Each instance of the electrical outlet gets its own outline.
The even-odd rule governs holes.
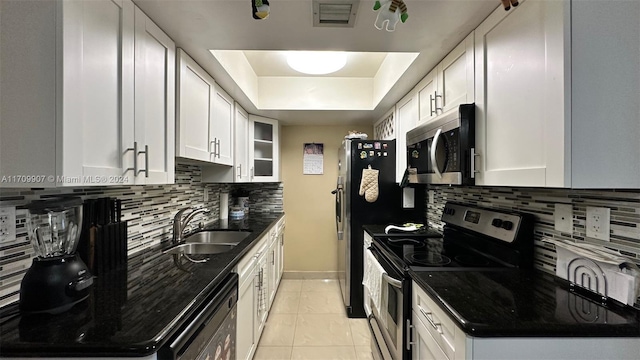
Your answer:
[[[561,204],[557,203],[559,204],[555,204],[554,219],[554,224],[555,230],[566,233],[573,233],[573,210],[571,204]]]
[[[8,207],[0,207],[0,242],[4,242],[13,241],[16,239],[16,209],[13,205]]]
[[[435,198],[435,191],[433,190],[429,190],[428,193],[428,200],[429,204],[433,204],[435,201],[434,196]]]
[[[205,186],[203,193],[204,193],[203,196],[203,202],[206,203],[209,201],[209,193],[207,188]]]
[[[587,237],[589,237],[606,241],[610,241],[610,208],[591,207],[587,207],[586,215],[586,219]]]

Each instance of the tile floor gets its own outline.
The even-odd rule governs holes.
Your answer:
[[[315,359],[327,360],[334,359],[372,359],[370,348],[370,334],[366,319],[349,319],[345,313],[337,280],[295,280],[283,279],[280,284],[256,352],[254,356],[254,360]]]

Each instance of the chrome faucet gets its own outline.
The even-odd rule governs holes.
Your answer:
[[[178,211],[174,217],[173,224],[173,232],[172,243],[175,244],[181,243],[184,239],[184,231],[190,222],[196,215],[201,214],[208,213],[211,211],[207,208],[203,208],[195,209],[191,207],[187,207]],[[182,219],[186,211],[191,211],[184,220]]]

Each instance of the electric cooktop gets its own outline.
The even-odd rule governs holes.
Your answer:
[[[525,214],[498,211],[454,203],[446,203],[441,220],[445,223],[444,230],[440,232],[430,229],[425,231],[408,234],[381,234],[374,237],[373,246],[382,250],[397,267],[416,271],[457,270],[528,268],[533,264],[533,242],[531,238],[534,220]]]

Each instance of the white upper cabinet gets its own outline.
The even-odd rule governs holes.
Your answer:
[[[407,167],[406,144],[406,133],[415,127],[417,124],[419,116],[419,93],[414,89],[396,104],[396,121],[397,127],[396,150],[396,182],[399,183],[401,182]]]
[[[234,146],[235,150],[234,159],[234,182],[251,182],[250,169],[250,164],[248,143],[249,135],[249,114],[237,103],[235,103],[234,127],[235,131],[235,141]]]
[[[275,182],[280,181],[279,148],[279,125],[277,120],[270,119],[250,114],[249,139],[250,176],[252,182]]]
[[[209,139],[209,130],[213,112],[213,104],[215,89],[215,81],[183,50],[179,48],[178,53],[177,79],[178,87],[176,98],[177,109],[176,144],[176,155],[185,158],[209,162],[212,157],[214,145]]]
[[[474,75],[474,33],[472,32],[441,61],[437,68],[438,82],[438,93],[436,106],[442,113],[446,113],[452,110],[457,109],[460,104],[471,103],[475,102]]]
[[[430,73],[425,76],[416,87],[419,98],[419,123],[427,122],[437,117],[441,114],[457,109],[460,104],[475,102],[474,75],[474,33],[472,32],[445,57]]]
[[[3,89],[12,89],[10,96],[3,91],[0,106],[0,173],[4,176],[14,176],[0,185],[4,187],[38,187],[172,183],[174,176],[174,71],[175,67],[173,42],[128,0],[98,0],[94,1],[30,1],[3,2],[1,17],[1,76]]]
[[[478,27],[475,34],[476,54],[476,143],[479,156],[476,185],[493,185],[592,188],[640,188],[640,120],[640,103],[637,98],[640,91],[640,41],[640,1],[618,2],[614,8],[606,1],[579,2],[526,0],[507,13],[500,7]]]
[[[551,186],[565,186],[563,144],[565,139],[563,94],[565,85],[563,74],[564,64],[562,22],[563,2],[527,0],[507,13],[500,7],[486,19],[476,30],[476,128],[477,132],[476,141],[480,173],[476,176],[476,185]]]
[[[54,2],[7,2],[2,4],[1,35],[1,75],[3,91],[0,106],[0,174],[13,177],[0,183],[1,187],[41,187],[91,185],[132,184],[134,180],[133,163],[133,151],[127,151],[134,143],[134,4],[130,1],[101,1]]]
[[[175,165],[175,44],[167,35],[140,10],[136,7],[135,19],[135,139],[138,149],[134,166],[138,168],[136,183],[141,184],[165,184],[174,182]]]
[[[189,159],[210,163],[225,165],[233,165],[233,126],[234,100],[216,84],[213,78],[192,59],[184,50],[180,49],[178,60],[178,82],[179,86],[177,99],[178,113],[176,144],[177,156]]]
[[[436,101],[438,85],[437,82],[437,68],[435,68],[421,80],[416,87],[419,98],[419,118],[418,122],[421,124],[429,121],[435,118],[440,113],[438,110]]]
[[[234,141],[233,130],[234,106],[234,100],[216,84],[213,102],[213,109],[214,109],[212,121],[209,130],[209,137],[211,142],[214,147],[214,152],[212,158],[212,162],[219,164],[232,166],[233,164]]]
[[[256,181],[252,176],[252,168],[251,151],[250,147],[254,146],[253,141],[250,141],[250,128],[252,125],[249,119],[249,114],[235,101],[234,106],[233,126],[234,130],[234,142],[233,167],[219,166],[202,166],[202,182],[225,183],[242,183]]]

